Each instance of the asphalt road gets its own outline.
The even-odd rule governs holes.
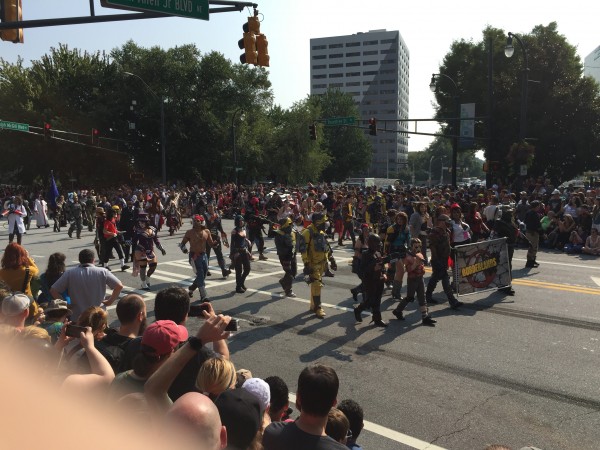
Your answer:
[[[517,449],[529,444],[543,449],[600,449],[598,361],[600,350],[599,259],[541,251],[538,269],[525,269],[525,249],[517,250],[513,260],[515,297],[507,297],[497,292],[460,297],[466,305],[458,311],[451,310],[445,302],[430,308],[438,323],[435,328],[422,327],[414,304],[408,306],[405,322],[396,320],[391,313],[394,303],[387,293],[383,298],[383,317],[391,323],[387,329],[373,327],[365,314],[363,324],[356,324],[351,309],[353,304],[349,289],[358,283],[350,270],[351,246],[334,247],[339,269],[334,278],[327,278],[322,297],[328,317],[320,321],[308,312],[309,287],[299,279],[294,283],[295,299],[283,298],[278,281],[282,274],[271,240],[267,240],[269,261],[253,262],[246,294],[234,294],[235,278],[221,279],[213,256],[211,263],[213,275],[208,280],[208,292],[217,310],[241,319],[241,328],[228,342],[236,368],[249,368],[255,376],[279,375],[288,383],[291,392],[295,392],[298,373],[309,363],[319,362],[333,366],[341,379],[340,399],[353,398],[365,408],[366,426],[358,441],[367,449],[483,449],[487,444],[501,443]],[[186,256],[176,247],[189,223],[174,236],[160,236],[168,254],[160,258],[150,293],[140,291],[148,303],[149,319],[153,319],[153,292],[173,284],[190,285],[193,275]],[[49,229],[30,229],[23,242],[43,271],[50,252],[63,251],[71,265],[75,265],[79,250],[92,247],[93,235],[85,230],[81,240],[69,239],[65,230],[59,234]],[[141,285],[128,273],[115,272],[130,292]],[[192,333],[200,326],[199,319],[189,318],[187,325]],[[7,229],[0,225],[0,240],[7,242]],[[439,287],[433,298],[445,299]],[[226,220],[223,227],[229,232],[233,224]],[[109,308],[111,320],[115,320],[114,307]]]

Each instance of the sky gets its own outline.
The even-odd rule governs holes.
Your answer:
[[[453,41],[463,40],[477,42],[482,41],[482,32],[487,25],[520,35],[527,34],[536,26],[557,22],[559,31],[576,50],[582,60],[600,45],[599,21],[600,17],[600,2],[522,0],[518,3],[481,0],[459,0],[452,2],[444,0],[392,0],[362,1],[306,0],[299,2],[284,0],[257,0],[261,21],[261,32],[268,37],[270,60],[269,77],[272,83],[275,103],[287,108],[306,98],[310,91],[310,39],[383,29],[400,31],[410,53],[410,75],[409,119],[431,118],[434,114],[434,97],[429,88],[431,75],[437,72]],[[131,40],[144,47],[160,46],[165,49],[192,43],[203,53],[217,51],[236,63],[241,52],[236,44],[242,36],[242,26],[250,14],[246,11],[211,14],[209,21],[184,18],[165,18],[24,29],[24,45],[0,41],[0,57],[14,64],[20,55],[26,66],[62,43],[74,48],[90,51],[104,50],[109,51]],[[88,16],[90,11],[89,0],[22,0],[24,20]],[[409,141],[409,151],[422,151],[428,146],[433,138],[413,135]],[[99,0],[94,0],[96,16],[124,12],[101,7]],[[418,132],[436,132],[436,124],[419,124]]]

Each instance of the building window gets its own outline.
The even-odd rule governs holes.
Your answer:
[[[319,75],[315,75],[314,74],[313,79],[323,79],[327,78],[326,74],[320,74]]]
[[[329,64],[329,68],[331,69],[332,68],[339,68],[343,67],[343,64],[341,63],[336,63],[334,64]]]
[[[383,39],[379,42],[382,44],[386,44],[395,43],[396,40],[394,39]]]
[[[377,65],[378,63],[378,61],[363,61],[363,66],[373,65]]]
[[[313,84],[312,87],[314,89],[320,89],[325,88],[328,86],[325,84]]]
[[[312,45],[312,50],[322,50],[326,49],[326,45],[314,45],[313,47]]]
[[[329,78],[341,78],[345,75],[342,73],[331,73],[333,74],[329,74]]]
[[[363,74],[363,76],[376,75],[379,73],[376,71],[364,71]]]
[[[376,40],[372,40],[374,41],[363,41],[363,45],[365,46],[376,45],[378,44],[378,41]]]
[[[343,83],[330,83],[329,86],[331,88],[339,88],[343,87]]]
[[[396,48],[392,47],[392,48],[385,50],[381,50],[380,53],[383,54],[396,54],[397,52]]]
[[[397,60],[393,59],[394,60],[383,60],[382,59],[381,64],[397,64]]]
[[[345,46],[348,47],[355,47],[360,46],[360,42],[349,42],[351,43],[346,43]]]
[[[331,44],[329,45],[329,49],[336,48],[342,48],[343,46],[343,44],[341,43],[337,43],[335,44]]]
[[[342,58],[343,56],[343,54],[341,53],[339,54],[330,54],[329,57],[330,59],[337,58]]]
[[[360,52],[348,52],[347,54],[346,52],[346,57],[356,57],[360,56]]]
[[[326,59],[327,56],[325,55],[315,55],[311,58],[314,60]]]
[[[378,81],[376,80],[372,80],[370,81],[363,81],[363,85],[377,85],[378,83]]]
[[[361,62],[352,62],[350,63],[346,63],[346,67],[353,67],[362,65],[359,63]]]
[[[372,50],[374,51],[365,51],[363,52],[363,56],[367,56],[376,55],[378,54],[378,51],[376,50]]]
[[[386,94],[384,95],[391,94],[396,94],[396,90],[380,90],[380,94]]]
[[[347,82],[346,85],[347,87],[354,86],[360,86],[360,82]]]
[[[395,84],[398,82],[395,80],[385,80],[385,79],[380,81],[380,84]]]
[[[394,70],[385,69],[387,70],[382,70],[381,69],[380,74],[395,74],[398,72]]]
[[[313,65],[312,68],[313,70],[324,69],[326,68],[326,65],[322,64],[324,65]]]
[[[359,76],[362,74],[359,72],[348,72],[346,75],[346,77],[350,77]]]

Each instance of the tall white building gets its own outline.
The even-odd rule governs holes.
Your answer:
[[[384,128],[388,131],[378,131],[377,136],[368,136],[372,141],[374,150],[370,168],[365,168],[364,174],[369,176],[389,178],[407,165],[408,140],[406,135],[398,132],[408,130],[408,122],[398,122],[399,119],[408,119],[409,102],[409,51],[399,31],[374,30],[350,35],[310,39],[310,69],[311,95],[324,94],[328,88],[337,88],[341,91],[352,95],[360,113],[361,124],[367,128],[369,118],[377,118],[377,129]]]
[[[596,82],[600,83],[600,46],[599,46],[584,59],[584,75],[594,78]]]

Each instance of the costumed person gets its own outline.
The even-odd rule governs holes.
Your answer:
[[[132,241],[135,223],[134,216],[135,212],[133,206],[133,202],[129,198],[121,212],[120,219],[118,225],[118,230],[122,233],[121,235],[123,239],[122,246],[126,264],[131,259],[132,263],[133,261]]]
[[[511,282],[512,280],[512,261],[516,244],[520,233],[520,231],[514,221],[514,216],[515,210],[508,206],[502,206],[502,212],[500,218],[495,220],[493,227],[495,233],[498,238],[506,238],[507,249],[508,253],[509,267],[511,271]],[[512,296],[514,296],[515,292],[511,284],[509,286],[499,289],[500,291]]]
[[[230,257],[236,273],[236,287],[235,292],[240,293],[244,293],[247,289],[245,286],[245,281],[251,269],[249,248],[250,244],[247,238],[244,219],[241,215],[236,215],[234,219],[234,228],[231,233],[230,248],[231,250]]]
[[[169,235],[173,236],[175,232],[180,228],[181,223],[181,219],[178,207],[178,203],[179,195],[171,194],[168,202],[164,210],[164,213],[166,217],[166,223],[169,229]]]
[[[354,230],[354,222],[356,214],[355,214],[352,196],[351,194],[348,194],[345,202],[342,206],[342,214],[343,228],[341,233],[338,239],[338,246],[343,246],[343,241],[346,233],[349,233],[352,243],[353,249],[356,244],[356,240]]]
[[[412,238],[410,242],[410,249],[403,260],[406,269],[407,277],[407,294],[392,312],[398,320],[404,320],[403,312],[407,305],[414,301],[416,294],[422,319],[422,324],[428,326],[434,326],[437,321],[433,319],[429,313],[427,303],[425,297],[425,288],[423,278],[425,271],[424,265],[425,259],[421,251],[422,244],[419,238]]]
[[[102,232],[105,240],[104,253],[104,257],[103,259],[106,264],[106,268],[110,271],[109,264],[108,266],[109,260],[108,256],[110,251],[116,250],[120,263],[122,272],[130,268],[126,265],[123,252],[119,240],[120,233],[117,229],[116,222],[116,211],[111,207],[106,213],[106,219],[105,219]]]
[[[350,289],[354,302],[358,302],[358,294],[362,292],[364,297],[362,278],[362,254],[368,250],[368,238],[371,232],[370,226],[366,223],[361,224],[361,233],[356,242],[354,249],[355,251],[352,262],[352,273],[355,273],[359,278],[361,282],[358,286]]]
[[[7,217],[9,232],[9,243],[13,242],[15,235],[17,236],[17,242],[20,246],[22,242],[22,236],[25,232],[24,218],[27,217],[27,212],[20,197],[16,196],[11,198],[2,214],[2,215]]]
[[[219,213],[217,212],[213,203],[209,203],[207,206],[207,211],[204,215],[207,228],[210,232],[214,245],[207,247],[207,260],[210,260],[211,249],[214,249],[218,264],[221,269],[222,277],[225,278],[231,274],[231,270],[226,267],[225,261],[222,250],[222,244],[229,248],[227,236],[223,229],[221,217]],[[211,276],[210,270],[207,271],[207,276]]]
[[[65,202],[64,196],[60,195],[56,200],[56,205],[54,213],[54,221],[53,232],[59,232],[62,225],[63,221]]]
[[[104,267],[105,248],[106,242],[103,231],[104,228],[105,216],[106,213],[103,207],[97,207],[96,210],[95,225],[96,233],[94,241],[94,246],[96,250],[98,256],[99,266]]]
[[[357,322],[362,322],[361,312],[371,307],[372,313],[372,321],[376,327],[387,327],[387,323],[383,322],[380,309],[381,301],[386,280],[386,276],[382,259],[382,243],[381,239],[377,234],[371,233],[368,238],[368,249],[362,256],[361,262],[364,299],[359,305],[354,308],[354,314]]]
[[[37,199],[35,200],[33,212],[33,216],[35,219],[37,228],[49,227],[48,218],[48,211],[47,202],[43,198],[42,194],[39,194]]]
[[[384,254],[389,255],[392,253],[404,253],[408,247],[411,237],[408,225],[408,217],[405,212],[401,211],[395,215],[395,223],[391,226],[387,228],[384,249]],[[401,299],[401,290],[403,285],[404,271],[404,263],[399,259],[394,263],[390,263],[389,269],[387,273],[388,277],[393,277],[392,293],[392,297],[396,299]]]
[[[82,223],[83,213],[83,207],[79,201],[77,194],[73,194],[72,198],[72,202],[68,203],[68,210],[67,212],[70,223],[70,226],[68,230],[68,236],[72,239],[73,231],[77,230],[76,231],[77,240],[81,238],[81,232],[83,227]]]
[[[279,228],[274,227],[275,236],[274,241],[279,259],[282,267],[285,273],[283,277],[279,281],[287,297],[297,297],[292,288],[293,280],[297,273],[296,252],[296,230],[294,229],[292,220],[289,217],[279,222]]]
[[[259,255],[259,260],[265,260],[269,259],[264,254],[263,224],[269,221],[259,215],[259,200],[253,192],[250,199],[249,205],[246,211],[245,218],[247,224],[248,234],[248,239],[250,242],[250,246],[249,250],[250,254],[250,260],[255,259],[251,256],[253,243],[256,242]]]
[[[331,269],[337,271],[337,265],[332,253],[331,248],[326,238],[325,231],[329,226],[326,215],[315,211],[312,215],[311,224],[300,233],[298,247],[298,249],[301,253],[304,266],[303,272],[307,281],[311,288],[310,311],[314,312],[318,318],[324,318],[326,314],[321,305],[321,290],[323,285],[322,278],[325,272],[328,259]]]
[[[451,287],[448,272],[448,262],[451,250],[450,241],[450,232],[449,228],[452,224],[451,220],[446,214],[441,214],[436,217],[435,224],[429,235],[429,242],[431,253],[430,261],[432,270],[432,274],[429,280],[426,291],[426,300],[427,304],[434,304],[439,303],[431,297],[439,281],[442,281],[443,290],[447,297],[451,307],[455,309],[463,305],[463,303],[457,300]]]
[[[155,228],[149,225],[149,221],[148,214],[144,212],[139,212],[137,219],[137,226],[135,229],[132,241],[132,247],[134,250],[134,264],[133,277],[139,274],[141,281],[141,288],[145,290],[150,290],[150,278],[156,269],[157,265],[157,257],[154,251],[154,245],[161,251],[164,257],[166,253],[159,240]]]
[[[87,221],[88,231],[93,231],[95,223],[95,215],[97,204],[95,193],[93,189],[88,192],[85,201],[85,214]]]
[[[205,279],[208,268],[208,264],[207,249],[215,245],[210,232],[206,227],[204,216],[197,214],[193,216],[193,228],[186,232],[179,246],[184,253],[189,253],[186,244],[190,242],[189,261],[196,276],[195,281],[188,287],[189,296],[193,298],[193,293],[196,288],[199,288],[201,302],[205,302],[209,301],[205,285]]]
[[[269,238],[275,237],[276,234],[274,230],[274,226],[277,222],[279,210],[283,207],[283,201],[278,192],[277,191],[273,191],[271,196],[267,202],[265,207],[267,214],[267,218],[269,221],[269,227],[267,235]]]

